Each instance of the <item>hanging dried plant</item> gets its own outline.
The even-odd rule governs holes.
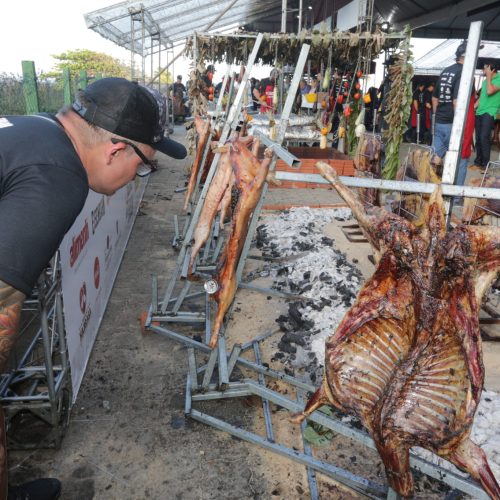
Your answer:
[[[284,65],[298,58],[303,43],[310,44],[309,58],[313,65],[319,65],[330,51],[339,66],[346,66],[353,63],[357,51],[370,49],[372,54],[377,54],[383,49],[394,48],[403,36],[387,38],[377,29],[373,32],[355,33],[338,31],[330,32],[324,24],[319,30],[309,31],[303,30],[297,35],[289,33],[285,34],[278,34],[264,33],[263,39],[257,60],[264,64],[275,64]],[[225,62],[229,64],[239,64],[244,63],[255,42],[256,33],[245,33],[246,36],[216,35],[198,34],[196,40],[199,57],[203,54],[210,60],[214,62]],[[188,56],[194,57],[194,45],[193,38],[190,38],[186,44],[186,52]]]
[[[387,128],[383,133],[383,138],[385,142],[385,162],[383,172],[383,178],[388,179],[394,179],[400,163],[399,156],[400,147],[403,135],[406,129],[411,110],[412,94],[411,83],[413,75],[412,54],[409,48],[409,42],[411,34],[409,28],[406,29],[407,39],[401,43],[400,51],[393,56],[395,60],[394,64],[390,66],[388,71],[391,82],[391,86],[387,98],[386,113],[384,117],[387,124]]]

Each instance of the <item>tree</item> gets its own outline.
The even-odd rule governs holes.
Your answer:
[[[160,83],[164,85],[168,84],[172,84],[174,80],[172,75],[169,71],[165,71],[161,73],[160,78]],[[155,78],[158,74],[158,70],[157,69],[154,73]]]
[[[130,70],[129,66],[106,54],[85,49],[77,49],[51,56],[55,59],[59,61],[55,66],[54,70],[48,73],[41,75],[42,78],[56,78],[58,81],[61,76],[63,69],[69,68],[72,80],[77,80],[80,70],[85,70],[90,80],[96,73],[100,73],[104,76],[108,77],[112,76],[117,77],[130,77]]]

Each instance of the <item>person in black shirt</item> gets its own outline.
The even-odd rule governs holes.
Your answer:
[[[95,82],[82,91],[72,106],[65,107],[56,115],[10,116],[0,117],[0,370],[4,370],[11,349],[16,340],[23,303],[56,250],[64,236],[83,207],[89,187],[99,193],[111,195],[138,175],[147,175],[156,167],[153,159],[156,149],[178,159],[187,156],[184,146],[164,137],[166,117],[166,98],[155,90],[118,78],[105,78]],[[59,497],[61,486],[59,480],[46,478],[8,489],[8,498],[51,500]],[[7,497],[7,472],[3,408],[0,408],[0,496],[2,500]]]
[[[419,82],[415,91],[413,95],[412,106],[412,142],[417,143],[415,142],[421,143],[425,133],[425,86],[423,82]]]
[[[456,51],[456,63],[444,69],[440,75],[434,90],[432,101],[432,107],[435,114],[435,121],[432,147],[437,155],[443,159],[449,147],[456,103],[467,44],[464,40],[459,46]],[[468,160],[467,158],[461,158],[456,175],[458,185],[463,185],[466,177]]]
[[[211,101],[214,99],[215,88],[214,87],[213,80],[215,71],[215,67],[212,65],[208,65],[205,72],[201,77],[202,83],[203,81],[203,86],[202,91],[206,98]]]
[[[424,94],[425,118],[425,130],[422,143],[429,145],[432,143],[432,97],[435,85],[433,81],[427,85]]]
[[[269,78],[265,78],[260,81],[255,87],[253,91],[253,96],[259,101],[261,106],[259,111],[262,113],[273,110],[273,94],[276,83],[277,85],[278,74],[279,74],[277,69],[271,70]]]
[[[443,158],[448,148],[451,135],[451,131],[454,117],[454,112],[463,66],[466,44],[462,43],[457,49],[456,54],[456,63],[446,68],[441,72],[434,91],[432,99],[433,110],[435,114],[435,127],[433,141],[433,146],[437,155]]]
[[[178,75],[176,81],[173,85],[173,103],[174,121],[176,124],[183,123],[185,119],[186,112],[184,103],[184,99],[186,91],[186,88],[182,82],[182,76]]]

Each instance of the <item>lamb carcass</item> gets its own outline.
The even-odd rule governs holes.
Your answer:
[[[500,499],[500,488],[493,475],[482,450],[470,440],[471,426],[483,386],[484,372],[478,317],[482,297],[496,276],[500,267],[500,228],[484,226],[479,227],[459,226],[446,233],[441,186],[437,187],[425,207],[425,222],[420,228],[403,218],[379,208],[366,211],[352,191],[340,182],[334,170],[320,161],[317,166],[325,178],[331,182],[350,207],[379,258],[374,275],[365,283],[355,303],[326,343],[325,374],[321,387],[309,401],[298,422],[324,403],[328,403],[359,417],[373,439],[384,463],[389,485],[405,498],[413,495],[413,481],[409,466],[409,449],[414,446],[423,447],[450,461],[479,481],[492,498]]]
[[[216,142],[212,143],[211,151],[213,157],[215,152],[221,153],[221,156],[217,168],[206,194],[196,227],[193,234],[193,241],[187,275],[188,279],[192,281],[197,281],[200,279],[193,274],[192,270],[197,256],[201,248],[206,242],[210,234],[213,223],[218,212],[220,213],[220,228],[224,229],[224,222],[231,199],[231,191],[235,181],[235,178],[231,164],[230,154],[230,150],[235,141],[238,141],[239,146],[243,145],[252,146],[252,151],[255,156],[261,141],[255,140],[252,136],[240,137],[234,133],[224,146],[220,147]]]
[[[226,147],[222,154],[216,171],[208,189],[196,227],[193,234],[193,242],[188,269],[188,279],[192,280],[196,280],[192,273],[193,266],[200,249],[205,243],[210,235],[211,229],[217,213],[219,211],[226,192],[230,190],[230,184],[232,172],[230,156],[228,147]]]
[[[213,298],[219,306],[215,317],[209,346],[215,347],[225,314],[233,301],[237,287],[236,270],[247,233],[251,216],[260,198],[268,172],[272,156],[272,150],[266,150],[264,159],[261,163],[248,147],[244,140],[239,139],[231,143],[230,152],[231,163],[235,179],[235,187],[238,192],[238,200],[231,219],[231,230],[218,264],[215,279],[219,287]],[[253,148],[254,152],[259,149],[255,142]]]
[[[187,210],[194,190],[203,159],[205,149],[211,133],[210,126],[210,120],[206,118],[206,120],[199,116],[195,116],[194,120],[196,131],[198,135],[198,140],[196,152],[192,167],[190,173],[183,209]]]

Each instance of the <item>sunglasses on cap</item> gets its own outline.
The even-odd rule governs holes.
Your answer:
[[[157,170],[157,163],[153,160],[148,159],[140,149],[136,145],[126,139],[112,138],[110,139],[113,144],[123,143],[133,148],[134,152],[139,156],[143,163],[138,166],[136,174],[137,176],[142,177],[148,176],[148,175]]]

